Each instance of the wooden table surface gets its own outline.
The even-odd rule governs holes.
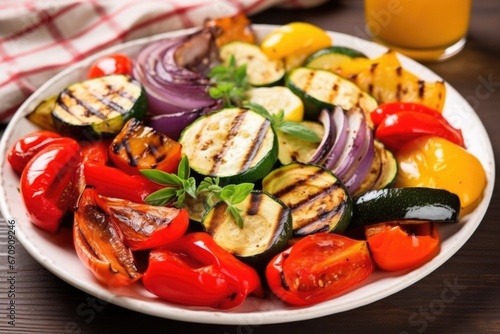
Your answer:
[[[18,243],[16,247],[16,327],[9,326],[8,311],[7,242],[5,223],[1,223],[0,248],[0,332],[49,333],[130,333],[138,332],[234,334],[309,333],[500,333],[500,188],[496,181],[495,191],[489,209],[477,230],[461,249],[449,260],[425,278],[405,289],[384,299],[354,310],[310,320],[283,324],[226,326],[181,322],[149,316],[102,302],[62,281],[36,262]],[[471,104],[483,122],[491,138],[496,157],[500,149],[500,0],[474,0],[470,31],[465,49],[456,56],[448,61],[426,65],[456,88]],[[363,23],[363,1],[332,1],[318,8],[301,11],[273,9],[258,14],[252,17],[254,23],[284,24],[296,20],[311,22],[327,29],[365,38]],[[456,298],[450,303],[437,303],[450,282],[456,284]],[[436,308],[437,304],[445,306]]]

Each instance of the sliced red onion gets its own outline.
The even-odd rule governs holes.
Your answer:
[[[350,168],[349,174],[345,178],[344,184],[350,193],[353,194],[357,191],[366,178],[370,171],[373,161],[375,154],[373,135],[373,131],[366,125],[366,131],[367,133],[365,143],[366,143],[366,147],[360,154],[357,158],[357,162],[353,163]]]
[[[338,160],[336,165],[333,166],[332,170],[337,177],[344,181],[350,166],[355,160],[358,155],[360,150],[362,150],[365,143],[366,135],[366,119],[363,111],[359,108],[352,108],[346,112],[348,127],[348,133],[349,131],[347,142],[344,150]]]
[[[204,29],[186,36],[158,41],[149,45],[141,50],[134,62],[133,76],[142,83],[148,96],[150,107],[150,112],[157,115],[168,113],[190,112],[194,110],[209,107],[216,102],[208,94],[209,80],[206,75],[210,67],[218,62],[218,52],[211,29]]]
[[[309,162],[315,164],[319,163],[331,149],[333,145],[336,135],[336,128],[333,124],[333,120],[332,113],[327,110],[328,109],[324,109],[319,113],[318,119],[323,125],[324,129],[324,133],[323,137],[311,159]]]
[[[194,121],[201,116],[211,111],[219,109],[223,106],[217,102],[211,106],[206,108],[196,109],[188,112],[184,111],[176,113],[171,113],[159,115],[153,115],[145,119],[146,124],[150,126],[157,131],[166,135],[171,139],[178,140],[183,130]]]
[[[341,107],[337,106],[332,112],[333,127],[335,127],[336,134],[333,142],[332,147],[326,155],[322,164],[326,168],[331,170],[344,150],[347,139],[348,132],[347,125],[347,119],[344,111]]]

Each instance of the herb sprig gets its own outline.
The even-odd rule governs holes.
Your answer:
[[[216,66],[210,71],[209,76],[213,86],[209,88],[209,95],[215,99],[222,99],[224,107],[243,107],[248,108],[256,112],[270,120],[274,129],[288,134],[308,142],[318,142],[322,139],[313,131],[299,122],[288,121],[284,120],[284,110],[280,110],[277,114],[270,114],[263,106],[255,103],[246,103],[246,91],[252,87],[248,82],[247,78],[246,63],[238,67],[233,54],[231,55],[228,64],[220,64]]]
[[[141,174],[152,181],[166,187],[152,193],[145,198],[145,203],[157,206],[162,206],[171,203],[178,208],[184,207],[186,203],[186,196],[190,196],[195,199],[199,196],[205,196],[211,205],[219,201],[223,201],[227,206],[226,212],[232,216],[237,224],[240,228],[244,228],[244,222],[239,209],[235,206],[242,202],[250,193],[254,189],[254,184],[250,183],[232,184],[221,186],[219,178],[206,177],[196,187],[196,179],[190,175],[190,169],[187,157],[183,156],[179,164],[178,170],[177,174],[153,169],[140,170]]]

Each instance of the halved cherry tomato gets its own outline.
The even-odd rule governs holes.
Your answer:
[[[100,208],[104,210],[109,216],[117,228],[121,231],[125,244],[134,251],[139,250],[150,249],[162,246],[183,236],[187,230],[189,223],[189,217],[186,209],[178,209],[173,207],[155,206],[136,203],[126,200],[101,196],[97,196],[96,200]]]
[[[11,166],[17,173],[21,174],[24,168],[31,158],[42,149],[50,144],[61,140],[65,141],[61,135],[53,131],[39,130],[28,134],[17,141],[7,153],[7,158]]]
[[[88,270],[89,269],[100,282],[109,286],[118,287],[130,285],[138,280],[142,276],[138,271],[132,251],[124,244],[121,233],[113,224],[110,217],[97,205],[96,198],[98,195],[95,189],[87,188],[81,195],[78,204],[77,210],[75,211],[73,229],[73,239],[76,252],[79,258]]]
[[[416,138],[426,135],[432,135],[444,138],[462,147],[465,147],[464,140],[461,131],[451,126],[445,119],[432,116],[428,114],[412,111],[403,111],[385,117],[375,131],[375,138],[382,142],[387,148],[395,152],[406,143]]]
[[[253,268],[239,260],[216,243],[210,235],[204,232],[193,232],[159,249],[151,251],[149,258],[149,265],[141,280],[147,290],[167,301],[188,306],[203,306],[221,309],[227,309],[240,305],[251,292],[261,297],[263,293],[259,276]]]
[[[130,175],[118,168],[94,163],[84,163],[82,166],[84,179],[82,184],[94,187],[100,195],[116,198],[124,199],[138,203],[143,203],[145,198],[154,191],[158,190],[162,187],[141,175]]]
[[[444,117],[440,111],[436,109],[431,108],[425,105],[420,103],[408,102],[398,102],[389,102],[381,104],[374,110],[370,113],[370,117],[375,127],[379,126],[385,117],[401,112],[410,111],[427,114],[433,116],[437,118],[444,119]]]
[[[328,233],[318,233],[304,237],[270,261],[266,269],[266,277],[270,288],[275,295],[287,303],[300,306],[315,304],[333,298],[358,283],[364,280],[373,272],[374,268],[366,241],[353,239],[340,235]]]
[[[117,167],[130,174],[139,174],[139,169],[156,169],[171,173],[176,171],[181,158],[181,144],[165,135],[156,131],[152,128],[144,125],[142,121],[135,119],[130,119],[124,126],[118,135],[116,135],[109,149],[109,155],[110,159]]]
[[[110,54],[102,57],[96,60],[91,66],[88,73],[88,78],[94,78],[106,75],[113,74],[125,74],[132,75],[132,60],[127,56],[123,54]]]
[[[372,257],[377,267],[383,270],[390,271],[395,271],[414,268],[430,260],[439,252],[440,246],[440,237],[436,225],[431,222],[413,224],[397,224],[385,223],[372,225],[365,227],[365,233]]]
[[[28,163],[21,174],[20,183],[20,192],[26,208],[28,216],[33,223],[44,230],[51,232],[56,232],[61,224],[62,219],[67,212],[73,210],[77,195],[76,180],[77,182],[77,171],[81,163],[80,148],[77,142],[70,138],[65,138],[65,142],[53,143],[40,150]]]

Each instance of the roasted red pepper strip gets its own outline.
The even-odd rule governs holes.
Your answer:
[[[17,141],[7,153],[7,158],[11,166],[17,173],[21,174],[24,168],[31,158],[42,149],[51,144],[54,143],[68,140],[65,138],[61,137],[61,135],[55,132],[43,130],[39,130],[28,134]]]
[[[52,232],[56,232],[60,225],[62,219],[65,214],[73,209],[77,197],[76,184],[76,172],[79,167],[81,162],[80,149],[78,144],[75,140],[68,138],[63,142],[49,145],[41,150],[29,161],[21,175],[20,184],[21,195],[25,205],[29,218],[34,224],[47,231]]]
[[[365,227],[365,232],[373,260],[378,268],[388,271],[395,271],[414,268],[430,260],[439,252],[440,244],[440,237],[436,225],[430,222],[425,223],[400,225],[388,223],[378,224]]]
[[[406,143],[421,136],[428,135],[438,136],[446,139],[462,147],[465,147],[464,140],[460,129],[456,129],[452,126],[443,118],[438,118],[430,115],[412,111],[404,111],[385,117],[375,131],[375,138],[382,142],[387,148],[395,152]]]
[[[370,114],[371,119],[375,127],[376,127],[382,122],[385,117],[401,112],[408,111],[412,111],[427,114],[434,117],[444,119],[440,111],[419,103],[407,102],[388,102],[380,105],[374,110]]]
[[[149,258],[149,265],[142,279],[145,288],[162,299],[174,303],[191,306],[202,306],[220,309],[228,309],[241,304],[250,293],[262,295],[262,290],[259,276],[253,268],[242,262],[216,244],[209,234],[202,232],[195,232],[186,235],[162,248],[151,251]]]
[[[82,165],[83,171],[84,183],[95,188],[100,195],[129,200],[138,203],[143,203],[146,196],[155,191],[161,188],[161,186],[147,179],[141,175],[130,175],[117,168],[93,163],[86,163]]]
[[[108,161],[108,153],[109,145],[111,144],[111,140],[100,139],[95,141],[83,141],[79,142],[81,148],[82,160],[83,163],[93,163],[97,164],[106,165]]]
[[[266,269],[266,277],[270,288],[274,294],[288,304],[302,306],[315,304],[333,298],[351,287],[367,278],[374,270],[374,266],[372,262],[366,241],[352,239],[341,235],[329,233],[317,233],[303,238],[271,260]]]
[[[140,279],[141,275],[138,271],[132,251],[124,244],[121,231],[116,228],[111,219],[98,205],[96,199],[98,195],[96,191],[92,188],[88,188],[83,191],[78,202],[78,206],[75,212],[73,228],[73,239],[76,252],[79,258],[88,270],[89,269],[100,282],[109,286],[118,287],[130,285]]]
[[[189,223],[189,217],[186,209],[180,209],[172,207],[156,206],[136,203],[126,200],[101,196],[97,196],[97,200],[99,207],[107,213],[117,227],[122,233],[125,244],[133,250],[140,250],[156,248],[164,245],[183,236],[187,230]]]

